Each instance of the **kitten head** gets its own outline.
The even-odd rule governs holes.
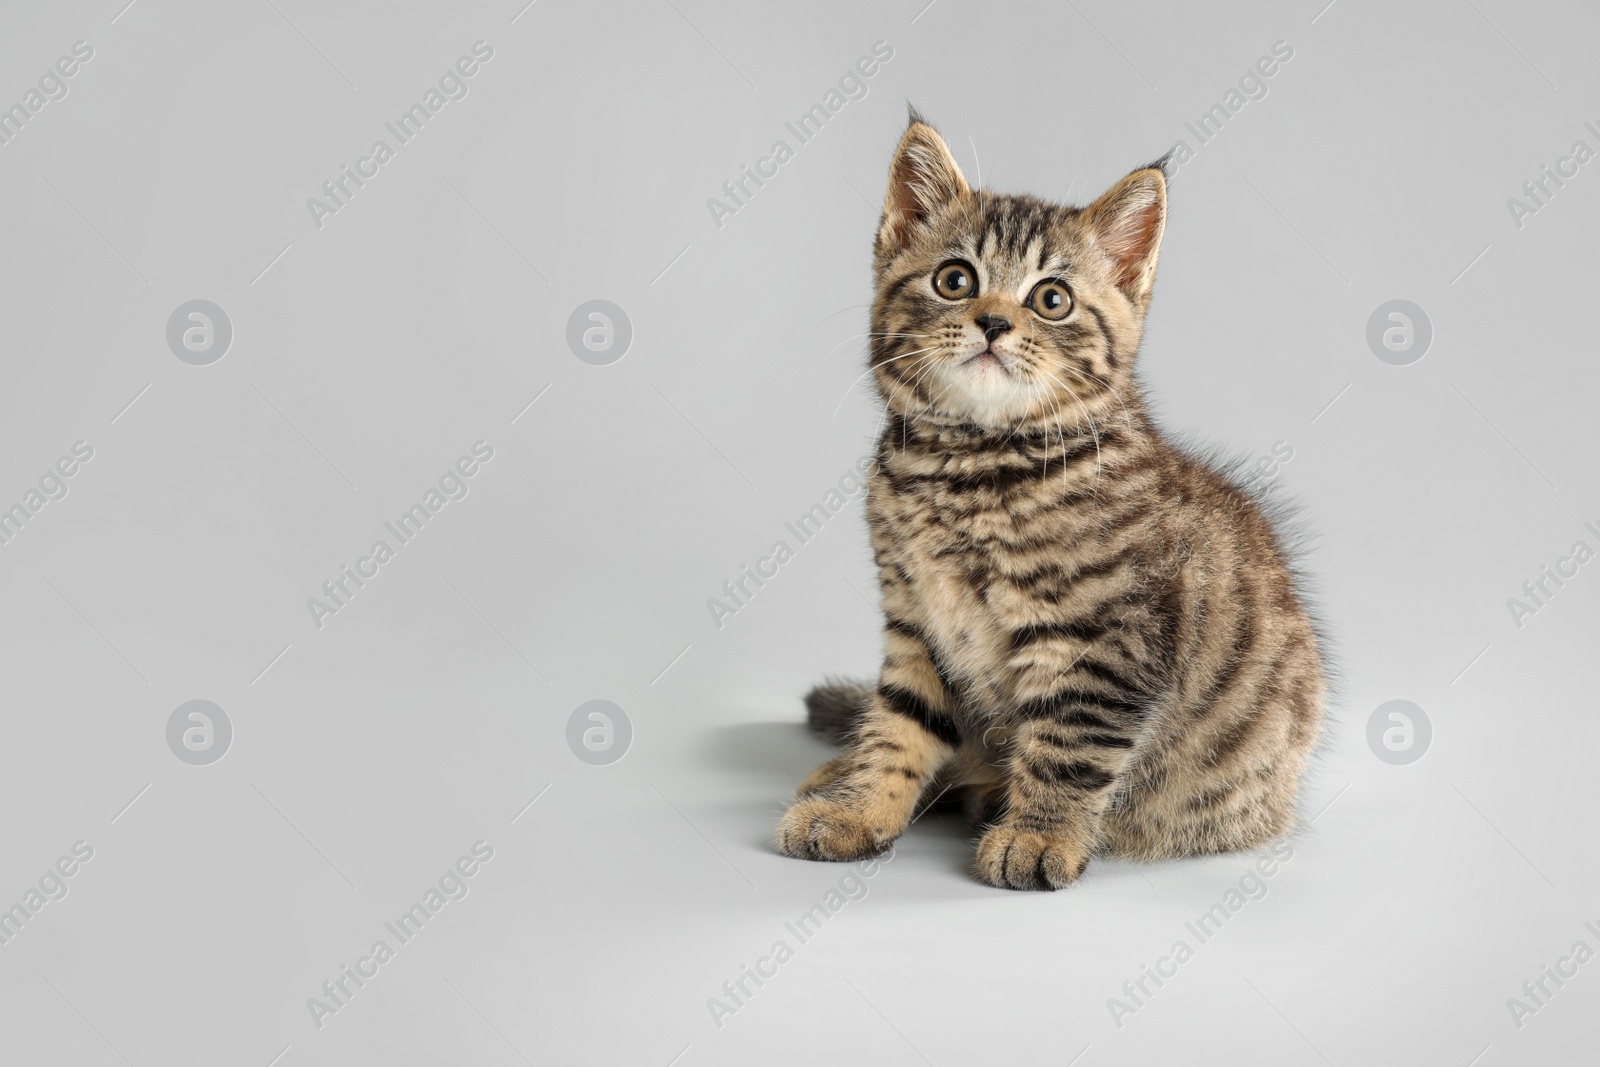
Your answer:
[[[1135,171],[1086,208],[1058,205],[1027,196],[1004,196],[970,188],[941,136],[914,113],[892,161],[885,207],[875,245],[876,298],[873,307],[871,361],[884,401],[896,413],[999,430],[1082,430],[1132,397],[1131,364],[1142,334],[1165,219],[1166,181],[1161,163]]]

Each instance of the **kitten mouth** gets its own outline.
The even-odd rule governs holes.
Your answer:
[[[991,367],[998,368],[1001,372],[1009,375],[1010,371],[1005,358],[991,348],[986,348],[982,351],[977,353],[963,361],[963,365],[975,365],[981,370]]]

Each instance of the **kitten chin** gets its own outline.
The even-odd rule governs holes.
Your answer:
[[[969,359],[939,368],[937,386],[930,390],[934,410],[968,420],[986,428],[1002,428],[1016,424],[1033,416],[1041,405],[1040,391],[1035,384],[1022,378],[1014,370]]]

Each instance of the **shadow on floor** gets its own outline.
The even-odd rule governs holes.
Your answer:
[[[789,792],[814,769],[837,753],[837,749],[817,738],[798,721],[742,723],[713,729],[703,750],[709,764],[717,770],[740,772],[771,780]]]

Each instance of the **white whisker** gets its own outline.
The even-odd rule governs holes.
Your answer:
[[[854,380],[839,401],[830,418],[830,422],[836,417],[843,404],[850,394],[863,378],[881,368],[902,359],[932,350],[939,346],[929,346],[929,347],[898,355],[879,364],[869,366],[858,378]]]

